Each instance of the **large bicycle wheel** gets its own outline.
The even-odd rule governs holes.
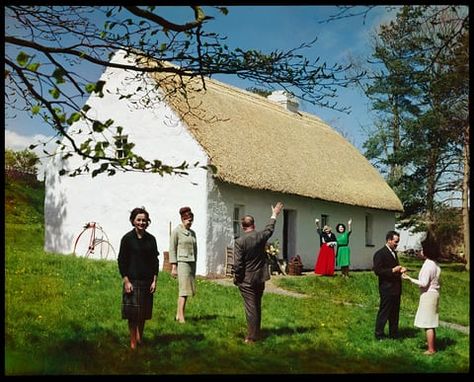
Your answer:
[[[73,253],[77,256],[96,259],[107,259],[109,256],[116,255],[113,247],[109,241],[107,236],[101,227],[96,222],[86,223],[82,232],[76,237]]]

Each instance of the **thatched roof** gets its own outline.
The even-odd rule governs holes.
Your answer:
[[[180,80],[176,76],[172,81],[164,79],[159,75],[160,87],[168,89],[167,101],[181,117],[193,135],[208,155],[210,161],[217,169],[216,177],[222,181],[254,189],[267,190],[358,206],[395,211],[403,211],[400,200],[378,172],[362,154],[337,132],[319,118],[304,112],[294,113],[261,96],[206,78],[206,91],[199,79],[187,80],[187,95],[175,91]]]

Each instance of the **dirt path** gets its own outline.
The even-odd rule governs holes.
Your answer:
[[[457,330],[467,335],[469,335],[470,331],[470,327],[468,326],[464,326],[456,324],[443,321],[441,321],[439,322],[440,326],[447,327],[452,329]]]
[[[307,295],[291,291],[286,290],[278,287],[274,284],[272,279],[270,279],[270,280],[266,282],[265,289],[265,293],[271,293],[288,296],[298,298],[304,298],[308,297]],[[219,284],[226,286],[234,286],[233,281],[231,278],[220,278],[222,279],[217,279],[211,280]],[[272,276],[272,278],[277,277],[279,276]]]

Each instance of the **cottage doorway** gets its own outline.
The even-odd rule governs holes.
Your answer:
[[[292,257],[296,256],[296,210],[283,209],[284,216],[283,223],[283,237],[282,250],[283,258],[287,263]]]

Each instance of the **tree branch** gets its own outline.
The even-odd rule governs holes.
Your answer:
[[[158,15],[152,12],[146,11],[136,6],[125,6],[124,8],[128,10],[131,13],[137,16],[154,22],[160,25],[166,29],[171,30],[177,32],[188,32],[201,26],[205,20],[209,20],[214,18],[210,16],[203,16],[203,14],[200,10],[200,7],[195,6],[191,7],[195,10],[195,21],[184,24],[177,24],[173,23]]]

